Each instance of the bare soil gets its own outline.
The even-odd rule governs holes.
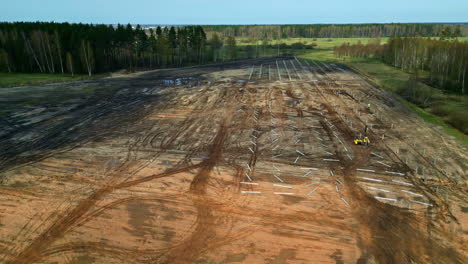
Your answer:
[[[36,87],[23,87],[0,90],[1,119],[0,126],[0,263],[182,263],[212,264],[219,263],[468,263],[467,149],[456,141],[418,118],[382,89],[372,86],[344,66],[289,58],[271,58],[189,68],[154,71],[102,79]],[[369,136],[370,145],[353,145],[353,139]],[[35,104],[23,103],[35,99]]]

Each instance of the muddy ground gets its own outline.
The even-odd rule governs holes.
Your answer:
[[[0,263],[7,263],[360,263],[467,263],[468,213],[466,175],[467,149],[439,129],[423,122],[382,89],[372,86],[344,66],[289,58],[274,58],[243,61],[228,64],[148,72],[104,79],[34,87],[0,89]],[[366,134],[370,140],[370,146],[354,145],[353,140]]]

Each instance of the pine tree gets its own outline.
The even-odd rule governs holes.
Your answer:
[[[73,63],[73,61],[72,56],[70,52],[67,52],[66,57],[67,65],[66,63],[67,67],[69,73],[70,72],[72,76],[74,76]]]

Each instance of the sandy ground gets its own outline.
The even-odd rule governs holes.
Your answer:
[[[58,86],[15,88],[9,92],[0,89],[7,116],[1,123],[0,254],[0,263],[337,263],[468,263],[467,249],[468,217],[466,174],[467,150],[455,141],[419,119],[383,90],[372,86],[343,66],[301,61],[294,58],[275,58],[185,69],[147,72],[130,76],[64,84],[62,88],[112,87],[92,96],[30,106],[7,103],[38,98],[47,91],[52,93]],[[363,135],[366,127],[371,142],[369,146],[354,145],[352,140]]]

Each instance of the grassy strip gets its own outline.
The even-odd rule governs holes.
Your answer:
[[[278,43],[283,43],[288,45],[299,42],[306,44],[316,44],[320,48],[324,48],[331,49],[344,43],[356,44],[360,42],[366,45],[369,40],[374,40],[374,38],[286,38],[288,39],[273,40],[269,41],[269,44],[274,45]],[[237,38],[238,42],[238,45],[242,46],[243,45],[254,45],[257,43],[260,47],[262,43],[261,39],[256,41],[251,39],[245,38]],[[385,43],[389,38],[382,38],[380,42]]]
[[[317,46],[313,49],[281,49],[279,55],[293,54],[300,57],[309,59],[320,60],[324,62],[337,62],[337,58],[333,55],[333,49],[345,43],[356,44],[359,42],[366,44],[375,38],[292,38],[276,40],[272,40],[267,42],[274,47],[263,49],[263,48],[261,39],[256,41],[248,38],[239,37],[237,38],[239,50],[238,53],[239,57],[244,58],[248,58],[244,50],[245,46],[250,45],[254,51],[258,49],[258,57],[269,57],[278,56],[278,51],[276,47],[277,44],[285,44],[289,45],[300,42],[306,45],[315,44]],[[382,38],[380,43],[386,43],[389,38]]]
[[[87,75],[77,75],[73,76],[66,74],[63,75],[59,74],[53,74],[31,73],[0,73],[0,88],[16,87],[21,86],[35,85],[39,85],[51,83],[55,83],[73,81],[103,77],[103,75],[95,75],[90,77]]]
[[[398,97],[398,100],[403,104],[412,110],[417,113],[417,115],[425,121],[427,122],[441,127],[447,134],[452,136],[456,138],[462,142],[467,146],[468,146],[468,136],[467,136],[458,130],[450,126],[441,118],[432,114],[400,97]]]

